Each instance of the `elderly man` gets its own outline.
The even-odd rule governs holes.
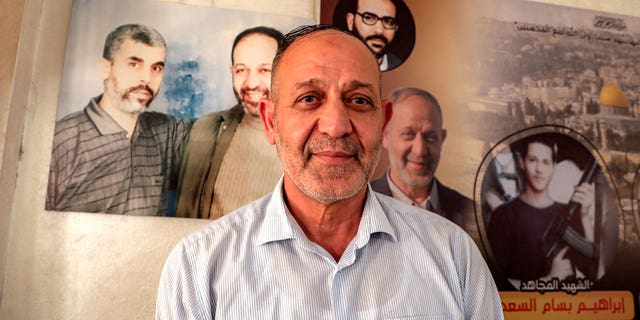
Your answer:
[[[347,28],[357,36],[362,39],[375,54],[381,71],[386,71],[394,68],[401,64],[402,60],[391,52],[389,52],[390,45],[394,38],[399,26],[396,16],[397,5],[395,0],[356,0],[354,6],[346,15]]]
[[[386,174],[371,183],[373,190],[392,197],[404,202],[436,213],[456,223],[469,233],[480,247],[480,238],[475,220],[472,201],[468,198],[441,183],[435,176],[440,159],[442,147],[448,132],[443,127],[443,117],[441,108],[435,97],[423,89],[406,87],[395,90],[389,95],[394,107],[394,113],[383,135],[383,145],[387,149],[390,168]]]
[[[260,110],[268,141],[276,146],[285,174],[272,193],[214,222],[183,240],[171,253],[164,267],[159,289],[156,315],[157,319],[371,319],[444,316],[471,319],[502,319],[501,306],[494,282],[482,257],[471,239],[451,222],[371,191],[367,183],[376,165],[381,147],[382,132],[391,116],[391,103],[380,98],[380,74],[375,58],[364,44],[350,33],[328,26],[308,26],[293,31],[286,36],[275,57],[272,85],[272,100],[262,99]]]
[[[177,217],[215,219],[238,208],[250,201],[269,193],[282,174],[282,170],[275,148],[266,142],[258,110],[259,99],[270,97],[270,88],[272,64],[282,33],[272,28],[260,26],[245,30],[236,36],[232,48],[230,69],[233,81],[234,92],[238,100],[238,104],[230,109],[205,115],[195,123],[190,136],[180,174],[179,193],[177,207]]]
[[[170,190],[175,190],[182,151],[191,124],[191,120],[180,120],[165,114],[145,111],[158,92],[162,79],[166,55],[165,41],[158,31],[142,25],[130,24],[120,26],[110,33],[106,39],[102,58],[97,64],[104,83],[104,93],[92,99],[83,110],[68,115],[56,123],[48,186],[46,208],[50,210],[108,213],[134,215],[166,215]]]

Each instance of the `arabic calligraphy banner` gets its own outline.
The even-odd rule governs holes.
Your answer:
[[[527,1],[500,0],[439,2],[404,0],[415,23],[415,45],[403,64],[383,74],[383,89],[388,92],[399,87],[420,87],[433,93],[441,104],[447,135],[435,176],[442,182],[472,199],[479,235],[474,238],[483,252],[500,290],[506,319],[640,319],[638,308],[640,277],[635,269],[640,265],[639,209],[640,187],[640,12],[633,17]],[[321,22],[336,23],[336,19],[347,1],[323,0]]]
[[[492,5],[476,10],[471,23],[469,40],[476,54],[463,65],[470,81],[464,84],[467,95],[462,103],[467,110],[466,140],[484,146],[474,186],[474,199],[483,248],[501,293],[506,319],[638,319],[638,297],[640,290],[640,277],[634,269],[640,262],[640,243],[638,235],[638,215],[640,151],[640,18],[522,1],[492,1]]]
[[[634,314],[633,306],[634,302],[631,292],[625,291],[600,291],[598,292],[584,292],[574,295],[568,295],[558,292],[533,294],[518,292],[501,292],[502,305],[506,318],[515,320],[526,319],[591,319],[595,320],[626,319],[632,319]]]

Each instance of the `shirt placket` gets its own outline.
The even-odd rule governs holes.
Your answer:
[[[352,319],[353,315],[350,310],[352,310],[351,306],[354,302],[348,293],[353,289],[348,281],[348,271],[355,261],[356,257],[356,252],[355,245],[352,241],[348,246],[344,252],[339,262],[335,266],[332,274],[331,295],[333,319],[339,320],[344,319]]]

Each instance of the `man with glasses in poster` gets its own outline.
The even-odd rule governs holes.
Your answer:
[[[386,71],[394,68],[402,63],[402,59],[388,51],[398,29],[398,21],[396,18],[397,5],[396,4],[397,0],[358,0],[354,8],[346,14],[347,29],[363,40],[367,45],[376,55],[381,71]]]

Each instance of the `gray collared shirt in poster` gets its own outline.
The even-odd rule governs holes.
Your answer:
[[[47,195],[46,209],[62,211],[95,212],[134,215],[166,215],[170,190],[176,187],[178,171],[184,145],[192,123],[191,119],[179,119],[159,112],[143,112],[139,117],[132,139],[128,138],[126,132],[103,110],[96,103],[102,97],[95,97],[83,110],[68,115],[56,123]]]
[[[156,319],[376,319],[412,317],[447,319],[503,319],[502,307],[494,281],[478,249],[471,238],[455,224],[441,217],[369,190],[357,233],[338,262],[325,250],[308,239],[289,211],[283,199],[282,178],[273,193],[249,204],[211,223],[201,230],[185,238],[174,248],[165,264],[160,283],[156,311]]]

